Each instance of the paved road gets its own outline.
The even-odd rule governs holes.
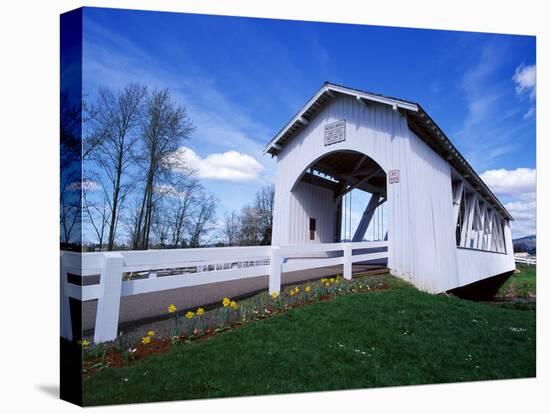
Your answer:
[[[178,289],[123,297],[121,301],[120,318],[121,330],[126,325],[136,324],[140,321],[146,321],[161,318],[167,314],[167,306],[172,303],[179,309],[193,308],[219,302],[225,297],[236,298],[268,288],[268,275],[258,277]],[[343,273],[343,265],[322,268],[283,273],[281,278],[284,285]],[[90,301],[82,303],[82,326],[85,331],[93,329],[95,321],[97,301]],[[354,274],[385,268],[379,265],[372,265],[354,264],[352,270]]]

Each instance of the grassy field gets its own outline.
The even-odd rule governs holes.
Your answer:
[[[531,298],[536,297],[536,266],[528,266],[518,265],[519,272],[511,276],[503,285],[500,289],[497,295],[503,297],[514,297]]]
[[[535,376],[535,312],[531,310],[514,310],[488,304],[470,302],[450,296],[429,295],[388,276],[386,282],[389,289],[349,295],[300,307],[262,321],[253,322],[239,329],[223,333],[209,339],[189,344],[176,344],[169,353],[153,356],[123,368],[108,368],[84,381],[84,405],[90,405],[299,392],[512,378]]]

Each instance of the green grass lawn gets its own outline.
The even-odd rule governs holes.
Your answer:
[[[512,275],[503,285],[499,290],[498,296],[507,297],[536,297],[536,267],[532,266],[518,265],[519,272]]]
[[[531,310],[518,310],[462,300],[451,296],[437,296],[424,293],[388,276],[389,289],[343,296],[293,309],[265,320],[250,323],[242,328],[220,334],[209,339],[188,344],[178,344],[167,354],[153,356],[123,368],[108,368],[84,381],[84,405],[90,405],[301,392],[433,383],[528,377],[535,377],[535,312]]]

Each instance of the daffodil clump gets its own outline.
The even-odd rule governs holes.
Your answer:
[[[173,333],[172,337],[174,341],[179,341],[183,334],[188,340],[197,338],[209,332],[212,327],[216,326],[215,331],[225,330],[237,323],[243,323],[268,317],[275,313],[281,313],[293,307],[326,299],[342,294],[348,294],[372,289],[369,285],[360,280],[353,281],[344,279],[340,274],[332,277],[324,277],[316,282],[310,282],[300,286],[293,286],[278,292],[257,295],[243,305],[239,305],[236,301],[228,297],[224,297],[219,308],[210,312],[210,318],[205,317],[206,313],[204,308],[199,307],[195,310],[190,309],[183,313],[179,313],[177,307],[173,304],[168,305],[168,312],[174,320]],[[140,340],[143,346],[149,344],[155,335],[152,330]],[[83,342],[81,347],[86,348],[89,344]],[[383,284],[376,284],[376,289]]]
[[[79,340],[78,342],[81,346],[84,349],[88,348],[90,344],[91,343],[87,340],[85,339],[81,339],[83,340]]]
[[[222,308],[218,312],[218,321],[217,325],[218,329],[224,329],[230,326],[234,322],[238,321],[242,313],[237,302],[225,296],[222,301]]]
[[[145,336],[141,338],[141,341],[142,345],[148,345],[151,341],[154,336],[155,336],[155,332],[153,330],[149,330]]]
[[[374,279],[366,279],[346,280],[340,274],[333,277],[324,277],[317,281],[311,281],[285,288],[278,292],[264,293],[256,295],[240,304],[228,297],[223,298],[219,307],[207,312],[202,306],[195,309],[178,309],[175,304],[168,304],[167,309],[168,313],[173,321],[171,339],[173,343],[184,341],[187,342],[249,322],[270,317],[274,314],[283,313],[293,308],[321,300],[326,300],[336,296],[383,288],[384,284]],[[149,347],[161,339],[156,339],[156,331],[150,330],[140,339],[138,344],[129,342],[130,338],[121,334],[113,347],[128,361],[133,360],[139,354],[138,350]],[[105,351],[101,344],[92,344],[87,340],[83,339],[78,342],[82,349],[86,358],[103,355]]]
[[[170,304],[167,309],[168,309],[169,314],[172,315],[173,320],[172,333],[171,338],[175,339],[179,336],[180,328],[180,324],[179,317],[177,312],[177,308],[174,304]]]

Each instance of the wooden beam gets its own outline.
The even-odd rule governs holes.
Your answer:
[[[470,197],[465,199],[465,212],[462,229],[461,230],[461,236],[460,245],[463,247],[468,247],[467,243],[470,233],[470,228],[472,224],[473,218],[475,197],[475,193],[472,193]]]
[[[380,175],[383,175],[383,171],[377,167],[373,168],[366,168],[355,171],[349,174],[340,174],[344,177],[348,178],[352,178],[356,177],[360,175],[370,174],[373,172],[377,172],[379,176]]]
[[[364,183],[367,183],[369,179],[376,175],[378,173],[378,169],[362,179],[351,185],[346,189],[335,197],[335,204],[337,204],[342,197],[346,194],[353,190],[355,188]]]
[[[460,211],[460,206],[462,199],[464,186],[464,182],[462,179],[457,183],[453,196],[453,210],[455,227],[456,227],[458,223],[458,219]]]
[[[362,156],[358,163],[354,166],[352,173],[352,175],[350,176],[343,174],[341,175],[346,178],[345,182],[344,183],[344,187],[348,185],[347,184],[350,178],[354,176],[353,173],[354,173],[360,168],[363,163],[368,157],[366,155]]]
[[[317,163],[314,168],[318,171],[322,173],[332,177],[340,181],[341,191],[344,191],[345,187],[344,184],[347,185],[348,179],[341,174],[333,171],[327,166],[322,164]],[[386,198],[386,191],[385,187],[381,188],[368,183],[361,184],[361,189],[368,192],[375,194],[379,194]],[[355,178],[349,178],[349,182],[353,183],[357,183],[359,180]]]
[[[384,203],[386,200],[384,199],[380,202],[380,196],[373,194],[370,199],[368,204],[364,211],[360,221],[354,235],[352,239],[353,242],[357,242],[362,241],[364,237],[375,211],[377,207]]]
[[[301,182],[307,183],[313,185],[325,188],[330,190],[336,193],[339,191],[339,184],[332,181],[311,173],[305,173],[302,177]]]

